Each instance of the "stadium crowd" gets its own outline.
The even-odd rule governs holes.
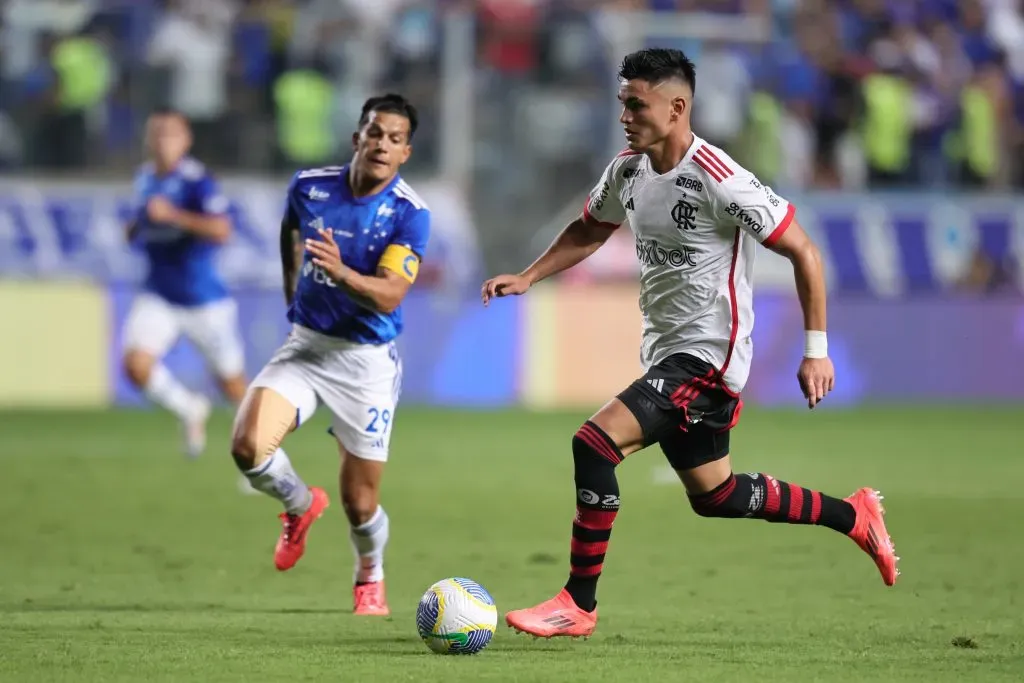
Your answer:
[[[122,169],[137,160],[140,125],[147,110],[158,104],[172,105],[194,120],[198,154],[218,168],[281,170],[333,161],[346,142],[359,103],[379,88],[400,89],[421,106],[424,120],[414,158],[420,169],[435,166],[443,14],[460,10],[475,13],[477,44],[474,148],[477,178],[501,177],[503,192],[515,194],[517,183],[535,180],[538,166],[585,186],[610,152],[592,141],[607,138],[613,123],[613,59],[604,48],[597,10],[700,11],[758,14],[772,25],[772,42],[759,46],[660,38],[659,44],[687,49],[699,63],[695,128],[771,182],[784,187],[949,186],[1000,188],[1024,186],[1024,3],[1020,0],[373,0],[0,0],[0,169]]]

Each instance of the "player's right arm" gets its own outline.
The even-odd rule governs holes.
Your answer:
[[[288,203],[285,213],[282,219],[280,231],[280,250],[282,269],[284,294],[287,305],[291,305],[296,290],[304,252],[300,237],[300,224],[299,219],[291,203],[291,192],[289,189]]]
[[[519,274],[505,274],[486,280],[481,293],[484,306],[493,298],[523,294],[535,283],[577,265],[599,249],[626,218],[625,208],[621,204],[615,176],[619,165],[615,160],[607,167],[600,181],[590,193],[581,215],[566,226],[540,257]]]
[[[717,199],[719,212],[724,224],[740,228],[764,246],[788,259],[792,264],[797,292],[803,314],[805,337],[805,356],[798,370],[798,381],[811,409],[834,388],[834,367],[827,355],[826,326],[826,286],[821,255],[814,243],[795,219],[795,207],[758,180],[753,174],[744,171],[727,177],[718,187]]]

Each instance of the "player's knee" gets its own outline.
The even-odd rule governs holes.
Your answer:
[[[351,524],[355,526],[363,525],[371,519],[375,513],[379,504],[376,488],[368,484],[346,486],[342,491],[342,502],[345,513]]]
[[[143,352],[137,351],[128,351],[125,355],[122,362],[125,373],[136,387],[144,387],[148,382],[154,363],[154,359],[149,355]]]
[[[710,518],[736,518],[745,516],[750,508],[752,490],[749,478],[745,475],[730,475],[729,479],[711,491],[700,494],[688,494],[688,498],[692,508],[699,516]]]
[[[231,454],[236,464],[240,470],[245,471],[253,469],[257,464],[259,457],[260,448],[256,435],[248,430],[238,430],[232,435],[231,446]]]
[[[586,464],[590,465],[598,463],[613,467],[622,461],[624,455],[611,437],[593,422],[587,420],[574,435],[572,441],[572,448],[574,460],[577,467]]]
[[[234,431],[231,441],[231,454],[238,468],[244,472],[251,470],[267,460],[276,450],[279,445],[277,441],[261,434],[258,430],[242,428]]]

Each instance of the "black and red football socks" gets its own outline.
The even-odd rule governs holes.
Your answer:
[[[572,527],[570,562],[570,576],[565,587],[578,607],[591,612],[596,606],[596,588],[602,569],[610,538],[612,527],[620,506],[619,491],[615,468],[623,459],[623,455],[612,439],[598,426],[588,421],[575,434],[572,442],[577,500],[577,511]]]
[[[824,526],[848,535],[854,527],[856,515],[854,508],[847,502],[822,493],[779,480],[767,474],[732,474],[727,480],[710,492],[696,495],[688,495],[692,507],[700,516],[728,518],[755,518],[777,523],[816,525]]]

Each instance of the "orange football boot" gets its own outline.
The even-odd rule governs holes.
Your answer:
[[[537,637],[548,638],[562,636],[587,638],[595,631],[597,620],[597,610],[586,612],[577,606],[567,590],[563,589],[557,596],[532,608],[512,611],[506,614],[506,623],[518,632],[527,633]]]
[[[353,611],[354,615],[373,616],[386,616],[390,614],[386,599],[384,581],[367,583],[353,585]]]
[[[844,500],[852,505],[856,513],[855,525],[849,535],[861,549],[871,556],[880,572],[886,586],[893,586],[900,574],[897,564],[900,558],[896,556],[893,542],[886,528],[883,517],[884,508],[881,502],[883,496],[877,491],[870,488],[861,488]]]
[[[306,512],[300,515],[290,514],[286,512],[279,515],[283,525],[283,529],[275,547],[274,562],[277,569],[281,571],[285,571],[293,567],[304,554],[307,534],[314,521],[320,517],[329,504],[329,498],[323,489],[315,487],[310,487],[311,503]]]

